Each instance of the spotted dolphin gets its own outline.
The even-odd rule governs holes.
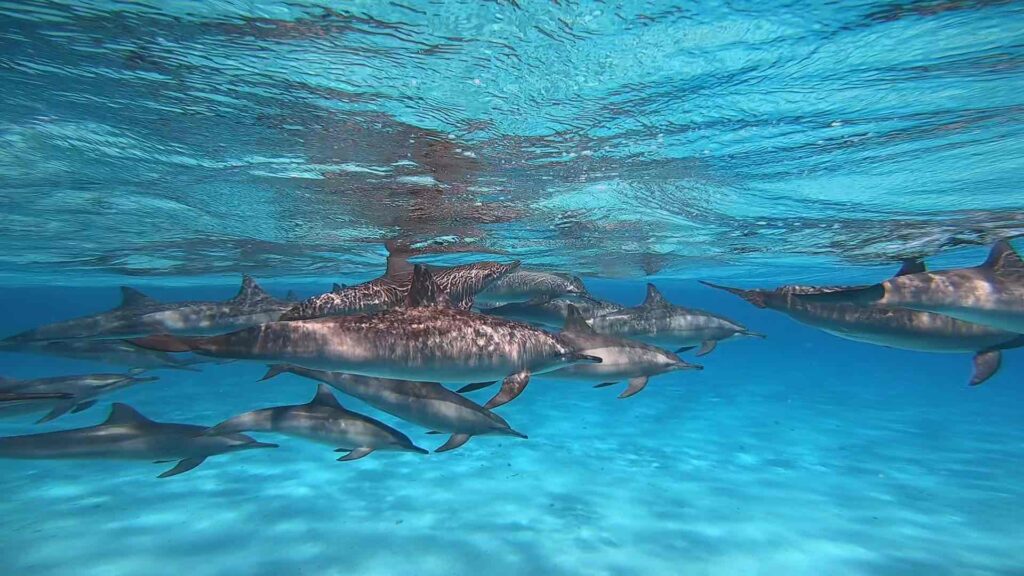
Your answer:
[[[398,430],[367,416],[345,409],[331,392],[327,385],[320,384],[313,399],[308,404],[275,407],[248,412],[233,417],[209,429],[206,433],[212,435],[246,432],[272,432],[301,438],[336,447],[336,452],[347,452],[338,461],[347,461],[359,459],[377,450],[414,452],[426,454],[427,450],[415,446],[409,438]]]
[[[646,300],[639,306],[624,309],[597,317],[588,322],[598,333],[636,339],[679,352],[701,345],[698,357],[712,352],[719,341],[741,336],[764,337],[727,318],[701,310],[676,306],[665,299],[653,284],[648,284]]]
[[[74,413],[80,412],[96,404],[100,397],[121,389],[141,383],[156,381],[159,377],[138,377],[144,370],[136,369],[123,374],[118,373],[77,375],[25,380],[0,379],[0,392],[9,393],[46,393],[68,394],[67,398],[57,399],[47,402],[32,402],[0,407],[0,417],[7,417],[43,411],[49,412],[36,422],[45,423],[69,412]]]
[[[513,302],[520,302],[533,300],[539,298],[553,298],[561,296],[587,295],[587,290],[581,279],[569,274],[520,269],[504,276],[491,284],[477,295],[477,300],[494,305],[507,304]]]
[[[490,308],[481,308],[480,312],[557,329],[563,326],[568,315],[569,306],[575,306],[586,320],[591,320],[598,316],[618,311],[625,307],[612,302],[605,301],[586,295],[577,296],[539,297],[526,302],[513,302]]]
[[[599,358],[579,353],[561,337],[529,325],[452,307],[426,267],[417,264],[405,307],[375,313],[270,323],[218,336],[204,337],[177,337],[166,334],[132,340],[134,344],[147,348],[175,352],[192,351],[201,355],[294,364],[308,368],[387,378],[428,382],[468,383],[503,380],[501,391],[483,407],[492,408],[508,402],[520,394],[533,374],[546,372],[579,362],[600,362]]]
[[[151,460],[158,463],[178,461],[176,465],[157,477],[166,478],[186,472],[198,466],[208,457],[248,449],[277,447],[276,445],[259,442],[243,434],[205,435],[206,427],[186,424],[166,423],[152,421],[125,404],[114,403],[108,418],[102,424],[83,428],[29,435],[0,438],[0,458],[31,459],[112,459]]]
[[[495,413],[448,389],[438,383],[388,379],[309,369],[287,364],[270,365],[263,380],[288,372],[325,383],[378,409],[431,430],[451,434],[450,439],[435,452],[442,452],[460,447],[472,436],[488,434],[505,435],[526,438],[523,434],[512,429],[506,421]]]
[[[947,315],[960,320],[1016,333],[1024,333],[1024,261],[1007,240],[1001,240],[994,245],[986,261],[975,267],[923,272],[898,276],[871,286],[819,294],[800,295],[800,298],[810,302],[846,303],[894,308],[904,308]]]

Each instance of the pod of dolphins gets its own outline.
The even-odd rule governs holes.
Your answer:
[[[276,447],[246,433],[274,433],[325,444],[342,453],[340,461],[356,460],[376,451],[428,452],[400,431],[369,416],[346,409],[334,394],[335,390],[407,422],[449,437],[435,452],[457,449],[475,435],[526,436],[493,411],[518,397],[534,377],[592,382],[597,388],[625,382],[620,399],[642,392],[651,377],[674,371],[703,369],[676,354],[696,348],[698,357],[711,353],[721,340],[764,336],[720,315],[672,304],[650,283],[643,304],[631,308],[594,298],[575,275],[520,269],[520,263],[481,262],[451,267],[411,265],[408,252],[390,249],[385,275],[351,287],[335,284],[329,292],[301,301],[273,298],[247,275],[237,295],[226,301],[161,302],[123,286],[121,305],[110,311],[38,327],[0,341],[0,350],[88,359],[132,367],[127,373],[74,375],[28,380],[0,379],[0,417],[41,413],[40,423],[90,408],[105,396],[126,387],[157,380],[141,373],[156,369],[198,370],[201,362],[247,360],[270,364],[263,381],[287,373],[317,381],[317,391],[309,403],[265,408],[239,414],[213,426],[155,422],[123,403],[114,403],[107,419],[98,426],[0,438],[0,457],[31,459],[127,459],[174,463],[160,478],[186,473],[211,456],[248,449]],[[910,350],[975,354],[971,386],[986,381],[1000,368],[1002,350],[1024,346],[1024,262],[1007,241],[1000,241],[981,266],[929,272],[921,261],[907,261],[894,278],[871,286],[783,286],[769,291],[705,284],[735,294],[754,305],[783,312],[799,322],[847,339]],[[481,406],[461,394],[500,383],[496,393]]]

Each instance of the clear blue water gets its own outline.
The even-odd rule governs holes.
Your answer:
[[[328,447],[286,439],[280,448],[213,457],[192,473],[157,481],[166,464],[0,460],[0,574],[514,574],[1021,574],[1024,488],[1024,357],[1011,349],[1000,373],[980,388],[967,388],[971,356],[895,350],[841,340],[696,284],[696,279],[725,280],[748,286],[879,281],[907,256],[925,256],[936,268],[977,264],[993,240],[1024,233],[1024,10],[1014,2],[694,3],[519,2],[353,2],[340,6],[293,2],[0,2],[0,336],[114,306],[122,283],[167,300],[231,297],[241,273],[251,273],[278,296],[292,288],[304,296],[380,274],[386,238],[462,243],[507,254],[427,256],[436,264],[515,256],[531,267],[581,273],[594,294],[629,304],[640,302],[646,281],[655,281],[672,301],[730,316],[769,338],[724,343],[703,361],[704,372],[660,375],[640,395],[624,400],[588,384],[539,379],[500,413],[531,439],[480,437],[444,455],[381,454],[342,464]],[[213,424],[242,410],[307,401],[313,386],[292,375],[260,383],[261,363],[206,365],[201,372],[157,371],[162,380],[118,392],[91,409],[36,427],[32,417],[0,420],[0,436],[87,426],[102,421],[110,401],[127,402],[157,420]],[[97,363],[0,353],[0,376],[25,378],[122,369]],[[346,405],[391,423],[431,449],[444,440],[348,399]]]

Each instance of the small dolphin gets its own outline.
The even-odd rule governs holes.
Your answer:
[[[132,340],[133,344],[152,349],[175,352],[191,351],[203,355],[294,364],[309,368],[388,378],[429,382],[471,383],[504,379],[500,392],[484,406],[490,408],[506,403],[520,394],[528,383],[531,374],[546,372],[578,362],[600,362],[599,358],[578,353],[561,337],[528,325],[452,307],[427,268],[417,265],[405,308],[386,310],[377,313],[269,323],[219,336],[190,338],[161,335]]]
[[[9,403],[18,403],[68,399],[73,395],[66,393],[22,393],[0,392],[0,403],[6,404]]]
[[[809,302],[844,303],[909,309],[942,314],[961,320],[1017,333],[1024,333],[1024,262],[1008,241],[1002,240],[995,244],[985,262],[976,267],[922,272],[898,276],[884,282],[870,286],[819,294],[802,295],[798,297]]]
[[[506,421],[495,413],[448,389],[438,383],[376,378],[343,373],[314,370],[286,364],[271,365],[262,380],[270,379],[284,372],[289,372],[325,383],[378,409],[410,422],[435,431],[448,433],[452,435],[447,442],[435,451],[442,452],[460,447],[473,435],[496,434],[526,438],[526,436],[512,429]]]
[[[667,301],[653,284],[647,284],[647,297],[642,305],[602,315],[588,322],[598,333],[636,339],[679,352],[701,345],[696,356],[703,356],[713,351],[719,341],[738,336],[748,336],[764,338],[764,335],[749,331],[743,326],[726,318],[705,311],[677,306]]]
[[[33,459],[117,459],[152,460],[158,463],[179,460],[176,465],[158,476],[164,478],[187,472],[201,464],[207,457],[241,450],[276,447],[276,445],[259,442],[250,437],[240,434],[208,436],[203,434],[207,427],[193,425],[155,422],[145,417],[126,404],[114,403],[108,418],[100,425],[76,429],[29,435],[0,438],[0,458]]]
[[[602,315],[621,310],[623,306],[586,295],[570,296],[561,296],[553,298],[541,297],[525,302],[512,302],[496,307],[481,309],[480,312],[514,320],[540,325],[557,329],[563,326],[568,315],[568,307],[573,304],[587,321]]]
[[[16,342],[100,338],[123,338],[162,332],[191,335],[216,333],[275,320],[293,304],[272,298],[250,276],[245,275],[240,289],[235,297],[225,302],[192,301],[167,303],[157,301],[132,288],[122,287],[122,304],[111,311],[47,325],[9,337],[3,342]]]
[[[345,409],[336,399],[326,384],[320,384],[313,399],[307,404],[277,407],[248,412],[233,417],[209,429],[205,434],[211,435],[230,434],[251,431],[273,432],[302,438],[337,447],[336,452],[347,451],[346,455],[338,458],[339,462],[359,459],[376,450],[409,451],[424,454],[429,452],[414,445],[408,437],[399,431],[373,418]]]
[[[477,295],[477,300],[494,305],[528,301],[540,298],[552,298],[563,296],[588,295],[587,289],[580,278],[569,274],[520,269],[508,274],[494,282]]]
[[[124,374],[95,374],[67,376],[27,380],[0,379],[0,391],[7,393],[49,393],[68,394],[69,398],[53,400],[49,402],[34,402],[0,407],[0,417],[7,417],[46,410],[50,411],[36,423],[48,422],[68,412],[75,413],[80,412],[94,405],[99,397],[136,384],[157,381],[158,377],[137,377],[145,370],[137,369]]]
[[[589,325],[576,307],[570,303],[564,328],[561,335],[582,353],[602,358],[601,364],[578,364],[548,373],[543,377],[598,381],[598,387],[611,385],[622,379],[628,380],[628,385],[618,398],[627,398],[641,391],[647,384],[649,377],[676,370],[702,370],[702,366],[685,362],[669,351],[638,341],[599,334]]]
[[[16,342],[0,341],[0,352],[16,352],[79,359],[148,370],[157,369],[172,369],[190,371],[200,371],[193,365],[210,362],[206,358],[180,358],[167,353],[142,349],[121,340],[101,339],[99,340],[69,340]]]

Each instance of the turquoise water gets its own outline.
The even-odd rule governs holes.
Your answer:
[[[531,268],[579,273],[595,295],[634,306],[654,281],[671,301],[728,316],[769,338],[729,341],[701,360],[705,370],[660,375],[632,399],[615,399],[620,389],[537,377],[522,396],[497,411],[529,440],[485,435],[452,452],[430,455],[382,453],[340,464],[329,447],[278,436],[253,434],[282,447],[216,456],[185,475],[156,480],[169,463],[0,459],[0,574],[481,574],[1021,574],[1024,488],[1024,356],[1009,349],[1000,372],[981,387],[969,388],[970,355],[903,351],[842,340],[697,284],[698,279],[753,285],[873,283],[891,275],[900,259],[925,256],[934,269],[978,264],[993,241],[1024,233],[1020,174],[1024,168],[1024,10],[1013,2],[686,3],[519,2],[112,2],[0,1],[0,336],[113,307],[126,283],[162,300],[228,299],[247,272],[278,297],[294,289],[302,298],[383,273],[386,238],[476,250],[420,257],[435,264],[518,258]],[[36,426],[34,416],[0,419],[0,437],[101,423],[115,400],[158,420],[211,425],[242,411],[309,400],[312,382],[288,374],[262,383],[263,363],[202,364],[200,372],[154,370],[161,380],[116,392],[89,409]],[[0,377],[25,378],[127,370],[123,365],[0,352]],[[431,450],[445,440],[341,395],[344,405],[388,422]],[[493,391],[469,394],[482,403]]]

